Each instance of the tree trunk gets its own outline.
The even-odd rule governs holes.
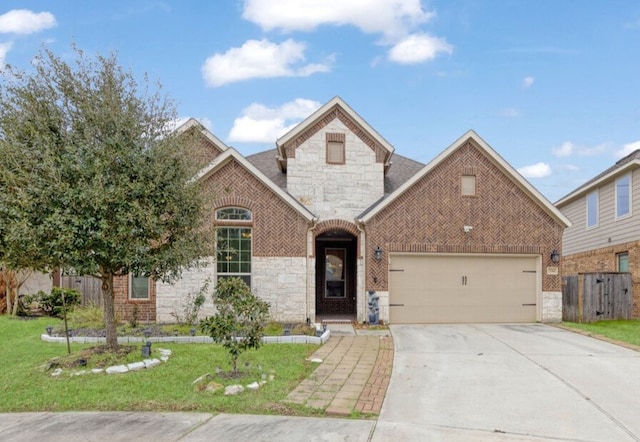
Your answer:
[[[115,315],[115,307],[113,287],[113,283],[114,277],[112,273],[101,272],[102,286],[102,291],[104,306],[104,318],[106,333],[106,346],[111,349],[115,349],[118,345],[117,336],[117,331]]]

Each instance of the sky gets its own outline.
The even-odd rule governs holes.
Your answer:
[[[27,70],[43,45],[65,59],[73,60],[72,43],[90,55],[117,53],[120,65],[141,79],[146,72],[176,102],[180,119],[197,118],[222,141],[246,155],[274,148],[276,139],[334,96],[340,96],[402,155],[426,164],[471,128],[553,203],[640,146],[640,2],[633,0],[582,1],[524,0],[134,0],[85,1],[75,0],[3,0],[0,4],[0,66],[7,64]]]

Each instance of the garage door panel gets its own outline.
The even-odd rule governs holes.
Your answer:
[[[393,255],[391,259],[390,300],[390,322],[395,323],[500,322],[534,322],[536,317],[536,288],[538,275],[536,271],[537,256],[482,255],[478,256],[438,255],[417,255]]]

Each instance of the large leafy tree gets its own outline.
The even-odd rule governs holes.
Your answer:
[[[11,268],[28,268],[36,270],[72,269],[80,275],[93,275],[102,279],[107,346],[117,347],[113,284],[115,276],[132,273],[166,281],[178,277],[182,269],[206,255],[203,224],[204,199],[198,182],[191,179],[195,173],[195,164],[190,161],[189,150],[195,140],[185,135],[179,136],[172,130],[176,115],[174,103],[163,94],[160,86],[150,85],[146,77],[139,83],[132,73],[119,67],[116,55],[90,57],[74,46],[75,60],[67,62],[44,47],[36,57],[31,73],[8,66],[3,70],[0,90],[0,260]]]

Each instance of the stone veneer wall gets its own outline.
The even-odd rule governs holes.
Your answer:
[[[269,303],[271,319],[286,322],[304,322],[307,316],[306,303],[306,257],[252,257],[252,293]],[[208,266],[190,270],[184,272],[181,279],[173,284],[157,283],[157,321],[163,323],[171,323],[176,322],[175,312],[182,312],[187,296],[197,293],[209,277],[211,281],[206,297],[206,301],[200,311],[200,317],[211,315],[216,311],[210,295],[215,285],[215,263]]]
[[[555,291],[553,292],[542,292],[542,310],[541,314],[542,316],[541,320],[546,323],[557,322],[562,322],[562,292]]]
[[[367,145],[342,122],[336,118],[295,149],[295,157],[287,159],[287,191],[306,206],[321,219],[342,219],[350,221],[384,195],[383,163],[376,161],[376,152]],[[345,164],[326,164],[326,133],[345,133]]]
[[[580,273],[599,272],[617,272],[617,254],[627,252],[629,259],[629,268],[632,278],[633,302],[633,317],[640,317],[640,241],[632,242],[605,247],[600,249],[563,256],[561,262],[562,270],[562,274],[568,276]]]

